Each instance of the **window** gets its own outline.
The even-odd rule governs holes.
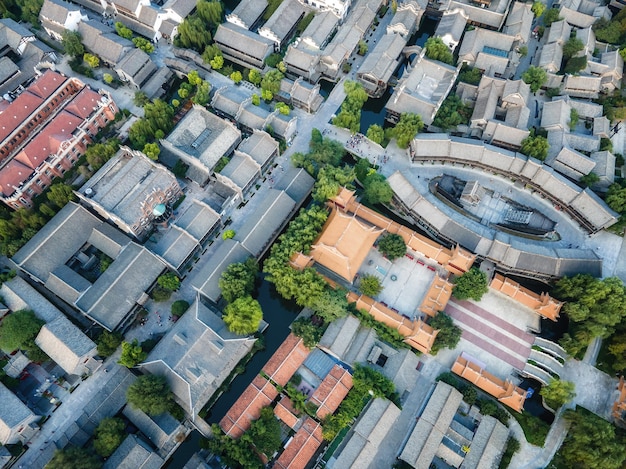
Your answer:
[[[376,366],[377,365],[381,367],[384,367],[388,358],[387,356],[381,353],[376,362]]]

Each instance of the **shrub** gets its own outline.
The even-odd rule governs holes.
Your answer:
[[[178,300],[171,304],[171,311],[172,315],[179,317],[183,315],[188,309],[190,305],[187,301],[183,300]]]

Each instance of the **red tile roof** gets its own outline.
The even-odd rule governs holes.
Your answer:
[[[40,166],[50,154],[56,154],[60,147],[61,143],[71,138],[73,133],[83,121],[81,118],[75,116],[63,110],[31,140],[17,155],[15,159],[34,169]]]
[[[272,356],[263,368],[263,371],[276,383],[284,387],[289,380],[306,359],[310,352],[304,345],[301,339],[291,333]]]
[[[320,424],[308,416],[305,421],[293,438],[288,444],[276,462],[273,468],[282,469],[304,469],[315,454],[319,448],[323,440],[322,435],[322,429]]]
[[[98,107],[98,103],[102,97],[96,92],[86,87],[84,87],[71,101],[65,108],[65,110],[83,119],[89,117],[94,112],[94,108]]]
[[[35,172],[15,159],[5,165],[0,172],[0,192],[5,196],[11,195],[15,191],[14,187],[19,187],[20,184],[31,176]]]
[[[316,414],[318,418],[322,419],[329,415],[333,414],[339,406],[353,385],[352,376],[347,370],[338,365],[335,365],[312,395],[310,401],[318,407]]]
[[[261,409],[271,404],[273,400],[277,397],[278,393],[273,385],[261,376],[257,376],[248,387],[247,387],[220,422],[220,426],[225,433],[234,438],[239,438],[243,433],[249,429],[252,421],[260,418]]]
[[[276,417],[291,428],[294,429],[297,424],[299,420],[294,409],[291,401],[288,397],[284,396],[274,408],[274,413]]]
[[[45,73],[31,84],[27,89],[44,100],[51,96],[68,78],[55,71],[48,69]]]
[[[26,90],[7,107],[0,115],[0,142],[4,141],[13,131],[24,123],[29,115],[30,115],[43,103],[43,99]]]

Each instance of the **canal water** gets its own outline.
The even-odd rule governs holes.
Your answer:
[[[258,286],[256,297],[262,307],[264,319],[269,325],[264,334],[266,348],[256,353],[252,359],[246,366],[246,371],[242,374],[238,375],[232,383],[229,390],[218,399],[205,420],[209,423],[218,423],[270,358],[290,332],[289,326],[301,309],[293,302],[286,301],[277,294],[272,284],[263,279]],[[198,432],[194,430],[171,457],[165,467],[169,469],[181,469],[192,455],[200,449],[199,444],[201,437]]]

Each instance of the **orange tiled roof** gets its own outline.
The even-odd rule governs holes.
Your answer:
[[[81,119],[85,119],[91,115],[98,106],[98,104],[102,97],[96,92],[90,88],[84,87],[67,105],[64,109],[76,116],[80,117]]]
[[[68,78],[55,71],[48,69],[27,88],[27,90],[45,100],[53,94],[59,87],[65,83]]]
[[[8,106],[0,115],[0,142],[4,141],[17,127],[22,125],[29,115],[39,107],[43,102],[45,100],[32,93],[27,89]]]
[[[521,413],[523,409],[526,396],[526,391],[516,386],[511,382],[502,380],[484,370],[482,367],[460,355],[452,366],[452,372],[464,378],[495,398],[500,402]]]
[[[431,349],[438,332],[421,320],[413,321],[399,314],[382,304],[364,295],[358,295],[353,292],[349,292],[347,296],[348,301],[356,303],[357,309],[363,310],[379,321],[396,330],[405,338],[405,342],[414,348],[424,353],[429,353]]]
[[[0,172],[0,191],[5,196],[9,196],[15,191],[14,187],[19,187],[21,183],[29,178],[33,174],[34,170],[26,166],[20,162],[13,159],[4,166]]]
[[[298,270],[302,270],[309,266],[313,263],[313,259],[311,257],[304,254],[300,252],[297,252],[292,255],[290,259],[290,265]]]
[[[306,359],[310,352],[308,348],[304,346],[302,339],[290,333],[263,368],[263,371],[278,385],[285,386],[289,380]]]
[[[333,414],[346,396],[353,385],[352,376],[348,371],[337,364],[331,370],[314,392],[309,401],[318,407],[316,414],[319,419],[322,419],[329,415]]]
[[[522,286],[518,283],[510,279],[499,274],[496,274],[491,282],[490,287],[508,296],[514,300],[529,308],[534,310],[538,314],[546,318],[556,321],[559,315],[563,303],[551,297],[546,293],[538,294]]]
[[[275,463],[274,468],[281,469],[304,469],[315,454],[319,448],[323,440],[322,435],[322,429],[320,424],[308,416],[303,424],[285,448],[279,458]]]
[[[271,404],[278,394],[275,387],[269,381],[258,375],[239,397],[220,422],[220,426],[225,433],[234,438],[239,438],[243,433],[249,429],[252,421],[258,419],[261,413],[261,409]]]
[[[626,387],[623,375],[621,376],[617,388],[619,392],[619,395],[617,399],[613,404],[612,409],[612,413],[613,417],[617,419],[622,421],[624,420],[623,416],[626,411]]]
[[[311,248],[311,257],[318,263],[328,268],[348,281],[352,282],[365,258],[376,240],[384,230],[377,227],[365,224],[352,215],[344,213],[335,208],[331,213],[326,222],[322,232],[318,239]]]
[[[449,249],[402,225],[393,221],[382,215],[356,202],[353,192],[343,188],[338,195],[329,200],[329,205],[339,208],[343,211],[352,213],[364,220],[390,233],[400,235],[410,249],[435,260],[447,270],[455,274],[461,274],[469,270],[475,261],[476,255],[457,246],[453,249]]]
[[[291,428],[294,430],[299,420],[300,419],[296,416],[296,412],[293,406],[291,400],[284,395],[274,408],[274,413],[276,417]]]
[[[440,311],[444,310],[452,294],[453,284],[446,279],[436,275],[419,308],[421,312],[433,317]]]

